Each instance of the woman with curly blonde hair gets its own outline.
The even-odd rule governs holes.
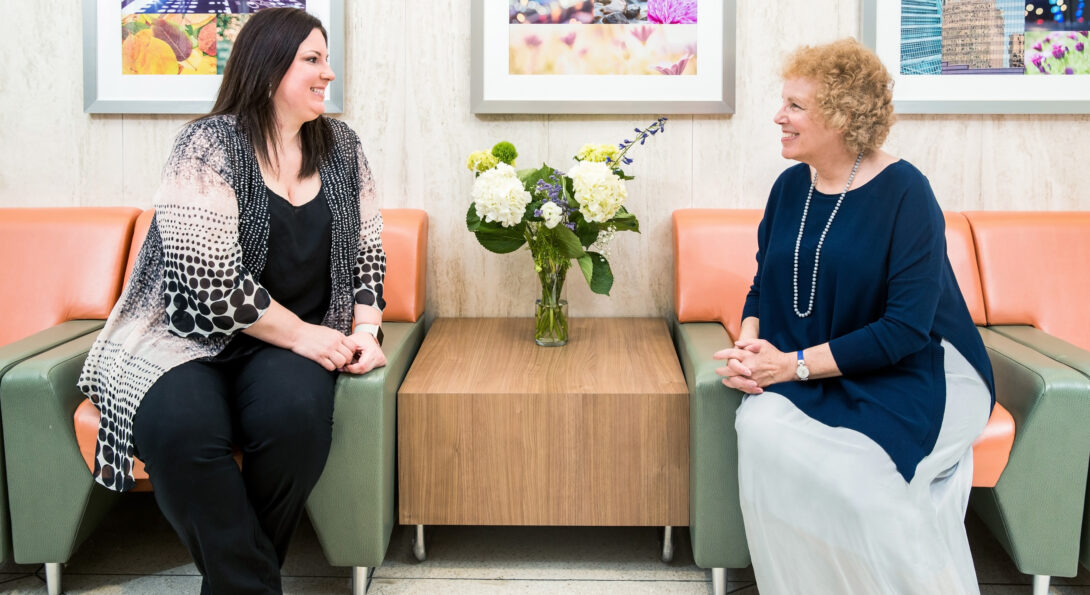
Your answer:
[[[747,393],[737,413],[740,501],[757,584],[764,595],[787,593],[888,594],[979,593],[963,523],[972,477],[972,443],[986,424],[995,395],[991,367],[947,258],[943,214],[926,178],[916,168],[880,149],[894,120],[890,76],[874,54],[851,39],[797,50],[784,67],[783,101],[773,120],[781,129],[782,156],[802,162],[786,170],[774,184],[758,232],[757,272],[745,303],[740,336],[732,347],[716,352],[724,385]]]

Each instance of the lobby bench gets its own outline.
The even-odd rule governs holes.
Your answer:
[[[1034,593],[1046,593],[1049,575],[1075,576],[1090,453],[1090,377],[1090,354],[1076,346],[1080,336],[1084,348],[1089,335],[1074,324],[1066,334],[1046,335],[1078,314],[1067,298],[1055,299],[1064,283],[1058,278],[1085,265],[1090,256],[1084,246],[1057,266],[1044,266],[1026,245],[1038,239],[1012,232],[1027,213],[946,213],[948,252],[957,280],[986,346],[995,371],[997,403],[986,429],[974,445],[974,487],[971,503],[1023,573],[1035,575]],[[725,568],[742,568],[751,564],[738,499],[735,413],[743,393],[723,386],[714,370],[721,365],[711,354],[730,345],[739,332],[743,303],[756,270],[757,228],[763,212],[757,210],[687,209],[674,211],[675,301],[675,340],[690,393],[690,529],[695,564],[712,569],[715,594],[725,591]],[[1034,214],[1047,234],[1050,223],[1060,227],[1073,219],[1090,221],[1086,214]],[[1035,293],[1031,306],[1005,311],[1006,298]],[[1085,246],[1090,239],[1090,225],[1084,225],[1081,243],[1062,233],[1063,243]],[[1001,239],[981,236],[1002,223],[1012,234]],[[1049,284],[1032,283],[1034,277],[1048,277]],[[1043,346],[1050,341],[1060,341],[1052,352]],[[1048,485],[1047,505],[1042,498],[1042,485]],[[1085,301],[1086,290],[1073,294]]]
[[[428,221],[425,211],[410,209],[385,209],[383,237],[388,273],[383,287],[387,305],[383,315],[384,344],[388,365],[361,376],[342,374],[336,384],[333,442],[324,471],[307,502],[307,510],[327,560],[333,566],[353,566],[353,592],[364,593],[370,568],[382,564],[395,520],[395,456],[396,392],[422,340]],[[75,387],[86,354],[102,325],[101,319],[72,340],[57,342],[18,362],[0,380],[0,396],[10,491],[11,528],[14,560],[19,563],[45,563],[49,594],[60,593],[61,567],[101,521],[108,509],[124,497],[93,482],[90,470],[99,413]],[[120,291],[122,275],[130,273],[153,214],[150,210],[140,215],[136,234],[132,232],[138,211],[131,209],[127,236],[108,261],[114,272],[113,295],[104,308],[87,314],[91,318],[105,318]],[[53,209],[33,209],[37,220],[50,221],[59,214]],[[137,489],[152,489],[140,464]]]

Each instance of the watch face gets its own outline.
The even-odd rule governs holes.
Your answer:
[[[804,380],[808,379],[810,372],[807,366],[803,362],[799,362],[796,372],[797,376],[801,379]]]

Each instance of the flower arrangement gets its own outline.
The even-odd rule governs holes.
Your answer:
[[[608,295],[614,280],[608,261],[609,246],[618,231],[639,231],[638,220],[625,207],[627,191],[624,181],[633,179],[620,168],[633,162],[627,154],[631,148],[664,130],[666,118],[660,118],[644,129],[635,128],[636,136],[615,145],[585,144],[573,158],[577,163],[566,173],[545,164],[538,168],[515,170],[517,151],[510,142],[499,142],[489,151],[477,151],[468,156],[467,167],[475,173],[471,203],[466,216],[467,226],[484,248],[496,253],[510,253],[525,245],[529,247],[542,290],[535,314],[536,322],[535,339],[539,345],[564,345],[568,338],[566,304],[561,295],[567,272],[574,260],[594,293]]]

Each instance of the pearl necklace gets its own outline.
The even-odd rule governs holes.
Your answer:
[[[813,177],[804,206],[800,227],[794,250],[793,289],[793,306],[795,314],[802,319],[812,314],[814,305],[820,255],[821,249],[828,231],[856,175],[863,157],[863,152],[859,152],[846,185],[839,197],[820,236],[816,248],[809,305],[805,313],[799,310],[799,253],[807,216],[817,178],[816,171]]]

